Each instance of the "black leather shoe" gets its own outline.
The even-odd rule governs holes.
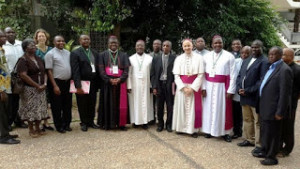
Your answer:
[[[251,152],[251,153],[255,153],[262,152],[262,151],[261,147],[255,147]]]
[[[20,137],[16,134],[17,135],[9,135],[8,137],[12,138],[16,138]]]
[[[255,145],[246,140],[243,141],[243,142],[236,144],[241,147],[255,146]]]
[[[147,124],[143,124],[142,127],[143,129],[147,130],[149,128]]]
[[[235,139],[236,139],[242,136],[241,134],[235,134],[230,138]]]
[[[191,136],[194,138],[198,138],[198,133],[193,133]]]
[[[50,126],[45,126],[47,125],[43,124],[43,128],[44,130],[48,130],[53,131],[54,129],[54,128]]]
[[[153,120],[148,123],[150,125],[154,125],[155,124],[155,120]]]
[[[71,128],[68,126],[63,129],[66,131],[71,132],[72,130],[72,128]]]
[[[204,138],[205,137],[206,138],[210,138],[213,137],[209,134],[205,134]]]
[[[57,130],[58,132],[64,134],[62,133],[66,133],[67,132],[63,129],[59,129]]]
[[[20,142],[20,140],[15,140],[14,138],[6,137],[8,138],[4,138],[0,140],[0,143],[3,144],[19,144]]]
[[[92,124],[87,126],[90,127],[94,129],[100,129],[100,126],[99,126],[95,124]]]
[[[227,135],[227,134],[223,136],[223,139],[227,142],[231,142],[232,140],[230,136],[231,135]]]
[[[263,165],[277,165],[278,164],[278,160],[277,159],[273,159],[267,158],[264,160],[262,160],[259,162]]]
[[[16,124],[16,127],[21,128],[28,128],[28,125],[23,122],[21,123]]]
[[[265,153],[261,151],[262,152],[252,152],[252,154],[254,157],[261,158],[265,158]]]
[[[158,126],[157,130],[155,131],[159,132],[163,131],[163,126]]]
[[[169,125],[167,125],[166,128],[168,132],[172,132],[172,127]]]
[[[81,130],[85,132],[89,129],[88,128],[87,125],[83,124],[81,124]]]

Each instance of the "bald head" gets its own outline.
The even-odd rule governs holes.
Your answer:
[[[287,64],[291,64],[293,62],[294,58],[294,50],[290,48],[284,48],[283,51],[283,58],[282,56],[283,61]]]
[[[244,46],[241,51],[241,57],[243,60],[248,58],[251,54],[251,47],[249,46]]]

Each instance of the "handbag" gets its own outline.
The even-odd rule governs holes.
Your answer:
[[[11,73],[11,81],[12,93],[15,94],[19,94],[23,92],[24,90],[24,83],[22,79],[20,78],[19,74],[18,74],[16,69],[19,62],[21,58],[19,58],[19,59],[14,67],[13,71]],[[23,57],[22,57],[22,58],[26,59]]]

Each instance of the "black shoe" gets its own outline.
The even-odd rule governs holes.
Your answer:
[[[138,125],[134,124],[131,126],[134,128],[138,128]]]
[[[19,144],[20,142],[20,140],[15,140],[14,138],[6,137],[8,138],[4,138],[0,140],[0,144]]]
[[[127,128],[125,126],[121,126],[118,128],[122,131],[127,131]]]
[[[206,138],[210,138],[213,137],[209,134],[205,134],[204,138],[205,137]]]
[[[100,129],[100,126],[97,125],[93,123],[93,124],[88,125],[88,127],[90,127],[94,129]]]
[[[17,122],[16,127],[21,128],[28,128],[28,125],[23,122],[22,123],[18,123]]]
[[[169,125],[167,125],[166,128],[168,132],[172,132],[172,127]]]
[[[257,153],[262,152],[262,151],[261,147],[256,147],[250,152],[253,153]]]
[[[237,144],[238,146],[243,147],[251,146],[255,146],[255,145],[246,140],[245,140],[242,142]]]
[[[62,133],[62,134],[67,132],[65,130],[61,128],[62,129],[58,129],[57,132]]]
[[[147,130],[149,128],[147,124],[143,124],[142,127],[143,129]]]
[[[157,130],[155,131],[159,132],[163,131],[163,126],[158,126]]]
[[[10,133],[8,137],[13,138],[14,139],[20,137],[16,134],[17,135],[10,135]]]
[[[231,142],[232,140],[230,136],[231,135],[225,134],[227,135],[222,136],[225,141],[227,142]]]
[[[52,131],[54,131],[54,128],[50,126],[45,126],[47,125],[43,124],[43,129],[41,130],[45,131],[46,129]]]
[[[264,160],[262,160],[259,162],[263,165],[277,165],[278,164],[278,160],[277,159],[273,159],[267,158]]]
[[[81,124],[81,130],[85,132],[88,131],[88,128],[86,124]]]
[[[194,138],[198,138],[198,133],[193,133],[191,136]]]
[[[241,134],[235,134],[230,138],[235,139],[236,139],[242,136]]]
[[[66,131],[71,132],[72,130],[72,128],[71,128],[68,126],[63,129]]]

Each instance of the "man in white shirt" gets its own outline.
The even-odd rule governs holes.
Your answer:
[[[21,46],[21,41],[14,39],[16,38],[16,34],[14,30],[10,27],[8,27],[4,29],[7,39],[6,43],[2,46],[5,51],[5,56],[7,61],[8,67],[8,71],[10,74],[13,70],[19,58],[23,56],[24,52]],[[9,99],[8,103],[9,107],[8,115],[9,121],[9,126],[11,130],[11,124],[15,123],[16,126],[22,128],[27,128],[27,126],[23,121],[22,123],[18,115],[19,103],[19,95],[17,94],[12,94],[10,90],[9,92],[7,92]]]

